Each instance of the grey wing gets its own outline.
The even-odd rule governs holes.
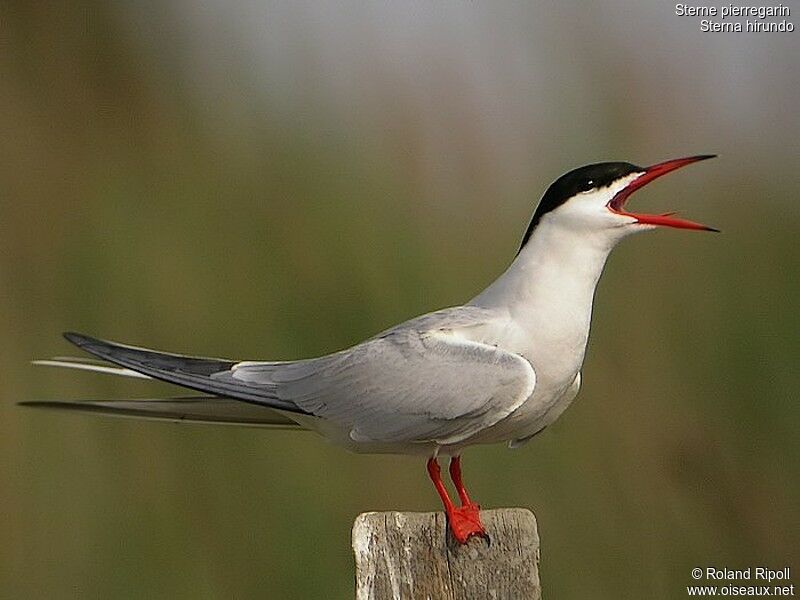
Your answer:
[[[253,386],[231,380],[224,377],[237,362],[224,359],[197,357],[162,352],[99,339],[77,333],[69,332],[64,334],[67,340],[91,354],[118,367],[108,367],[80,361],[76,364],[73,359],[59,359],[40,362],[36,364],[63,366],[67,363],[71,366],[85,370],[100,371],[117,375],[129,375],[129,371],[213,395],[230,398],[292,412],[303,412],[292,403],[284,403],[277,399],[272,386],[268,385]]]
[[[241,363],[233,367],[230,378],[253,385],[272,385],[279,399],[349,429],[351,438],[357,441],[457,443],[498,422],[519,407],[533,392],[536,377],[531,364],[521,356],[490,345],[462,338],[451,330],[481,323],[472,309],[449,309],[410,321],[350,349],[320,358],[290,363]]]
[[[107,416],[176,422],[237,425],[255,427],[282,428],[302,428],[299,424],[279,411],[268,407],[227,398],[196,396],[185,397],[124,400],[73,401],[28,401],[18,403],[22,406],[55,410],[89,413]]]

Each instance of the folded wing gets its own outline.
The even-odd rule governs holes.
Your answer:
[[[345,351],[315,359],[286,363],[239,363],[224,377],[254,385],[273,384],[280,400],[295,405],[306,412],[334,422],[350,430],[352,440],[368,442],[434,442],[440,444],[457,443],[498,422],[519,407],[533,392],[536,378],[531,364],[521,356],[490,345],[465,339],[452,328],[455,322],[459,328],[480,325],[479,321],[465,320],[463,312],[472,309],[459,308],[440,312],[407,323]]]
[[[224,398],[228,408],[234,410],[232,402],[243,401],[286,412],[311,415],[325,419],[346,430],[354,441],[395,443],[432,442],[444,445],[458,443],[507,417],[532,395],[537,380],[531,364],[522,356],[470,338],[469,333],[480,329],[496,317],[490,311],[476,307],[456,307],[424,315],[395,327],[349,349],[319,358],[289,362],[242,362],[171,354],[104,341],[78,334],[66,334],[67,339],[97,357],[123,368],[119,371],[90,363],[79,368],[130,375],[130,371]],[[207,415],[206,409],[221,409],[207,398],[190,413],[188,404],[177,407],[161,404],[167,418],[174,419],[173,409],[194,419],[219,418],[218,414]],[[95,403],[92,409],[87,404],[83,410],[144,411],[156,416],[159,406]]]
[[[282,401],[277,398],[274,386],[267,384],[255,386],[243,383],[214,379],[213,375],[229,371],[237,362],[224,359],[195,357],[163,352],[107,341],[76,333],[64,333],[65,338],[69,341],[92,355],[129,370],[157,379],[209,394],[255,403],[291,412],[304,412],[292,403]]]

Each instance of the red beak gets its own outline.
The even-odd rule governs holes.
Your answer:
[[[669,160],[646,168],[643,174],[634,179],[624,188],[618,192],[608,205],[609,209],[615,213],[632,217],[636,219],[637,223],[686,229],[711,231],[718,232],[717,229],[691,221],[672,217],[672,213],[657,215],[632,213],[624,209],[625,202],[632,193],[650,182],[670,172],[692,163],[716,157],[714,155],[701,155],[691,157]]]

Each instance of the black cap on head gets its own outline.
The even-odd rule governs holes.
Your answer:
[[[571,198],[581,192],[605,187],[617,180],[630,174],[644,172],[644,168],[625,162],[607,162],[588,165],[573,170],[559,177],[547,190],[539,203],[521,243],[520,250],[527,242],[542,216],[558,207]]]

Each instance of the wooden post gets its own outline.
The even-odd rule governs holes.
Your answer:
[[[444,513],[369,512],[358,516],[351,531],[356,564],[356,600],[400,600],[415,599],[438,600],[523,599],[541,600],[541,591],[538,572],[539,554],[539,539],[534,515],[527,509],[514,508],[480,511],[489,539],[473,537],[464,545],[458,544],[447,529]]]

